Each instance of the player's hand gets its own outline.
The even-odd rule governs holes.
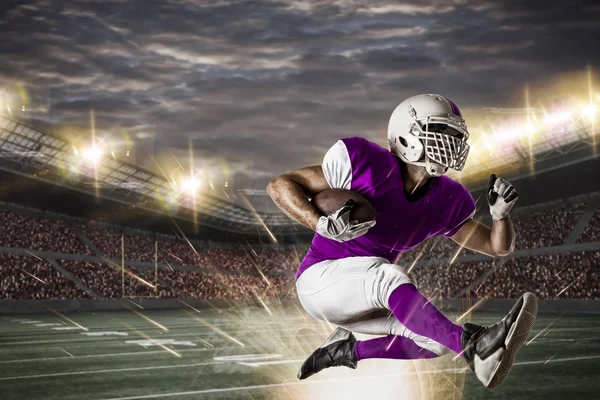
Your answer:
[[[512,184],[503,178],[499,177],[492,173],[489,180],[487,195],[487,200],[490,207],[490,213],[492,216],[493,220],[500,220],[506,217],[516,202],[518,198],[517,192]]]
[[[350,212],[354,204],[354,200],[348,200],[339,210],[329,216],[322,216],[320,217],[316,227],[316,232],[322,236],[339,242],[343,242],[351,240],[366,234],[369,229],[375,225],[376,220],[360,223],[350,220]]]

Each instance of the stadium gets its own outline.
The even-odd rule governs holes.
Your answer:
[[[471,131],[471,150],[465,169],[448,175],[465,186],[476,202],[475,220],[492,225],[486,201],[489,174],[500,174],[518,188],[519,200],[511,212],[516,234],[515,250],[508,256],[494,258],[471,251],[442,236],[433,237],[399,257],[396,263],[412,274],[421,292],[456,323],[498,321],[525,291],[539,298],[539,315],[504,386],[492,391],[481,386],[463,359],[451,356],[415,361],[368,360],[358,369],[332,368],[308,380],[297,380],[296,373],[305,358],[331,334],[333,324],[312,318],[299,302],[295,284],[295,272],[311,245],[314,232],[274,208],[262,182],[249,186],[235,183],[234,173],[213,174],[194,165],[193,146],[182,146],[181,157],[154,149],[146,154],[132,142],[115,144],[94,131],[110,118],[101,109],[84,130],[68,119],[53,125],[54,114],[41,110],[34,89],[30,97],[7,83],[0,93],[0,385],[2,399],[266,399],[491,399],[594,399],[600,392],[600,382],[596,379],[600,356],[600,172],[600,94],[593,65],[564,79],[579,89],[566,93],[556,85],[547,85],[538,99],[526,89],[522,108],[482,107]],[[305,160],[321,160],[326,147],[317,147]],[[383,147],[385,134],[369,135]],[[385,12],[413,15],[413,11],[391,9]]]

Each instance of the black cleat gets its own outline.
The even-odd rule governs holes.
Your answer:
[[[354,350],[356,339],[352,333],[345,329],[338,327],[329,337],[326,342],[322,345],[309,356],[302,365],[297,375],[298,379],[305,379],[317,373],[326,368],[340,366],[345,366],[353,369],[357,369],[357,362]]]
[[[488,388],[495,388],[502,383],[512,368],[517,353],[529,334],[535,322],[538,306],[536,297],[531,293],[525,293],[516,303],[508,314],[499,322],[493,325],[485,327],[470,323],[466,323],[461,337],[462,353],[465,359],[480,381]]]

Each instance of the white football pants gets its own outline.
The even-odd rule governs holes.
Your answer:
[[[391,294],[400,284],[415,283],[403,268],[380,257],[350,257],[342,259],[323,261],[313,265],[303,272],[296,282],[298,297],[305,310],[316,319],[325,320],[354,332],[373,335],[390,335],[401,336],[411,339],[419,346],[440,355],[450,352],[447,348],[429,338],[415,334],[402,325],[389,311],[388,300]]]

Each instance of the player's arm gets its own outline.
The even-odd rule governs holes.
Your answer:
[[[496,220],[491,228],[481,222],[471,219],[467,221],[451,239],[461,246],[474,251],[494,257],[497,256],[505,256],[511,254],[514,248],[515,232],[510,216],[507,216],[500,220]]]
[[[502,178],[497,178],[494,173],[490,177],[487,194],[487,199],[493,220],[493,226],[491,227],[472,219],[468,220],[451,238],[457,243],[462,246],[477,252],[492,256],[505,256],[510,254],[514,250],[515,240],[515,233],[513,224],[509,214],[510,211],[518,199],[517,193],[512,184]]]
[[[347,201],[341,208],[331,215],[324,216],[307,200],[324,190],[334,188],[349,190],[351,186],[352,170],[350,158],[345,144],[340,140],[329,149],[324,158],[322,165],[304,168],[284,174],[274,179],[268,184],[267,191],[277,206],[290,217],[324,237],[341,242],[352,240],[365,234],[369,229],[375,225],[375,221],[366,221],[361,223],[350,220],[350,212],[353,206],[352,201]]]
[[[322,167],[318,166],[311,166],[288,172],[273,179],[267,186],[267,192],[277,206],[290,217],[311,230],[315,230],[321,214],[310,202],[309,198],[324,190],[331,188],[324,175]]]

